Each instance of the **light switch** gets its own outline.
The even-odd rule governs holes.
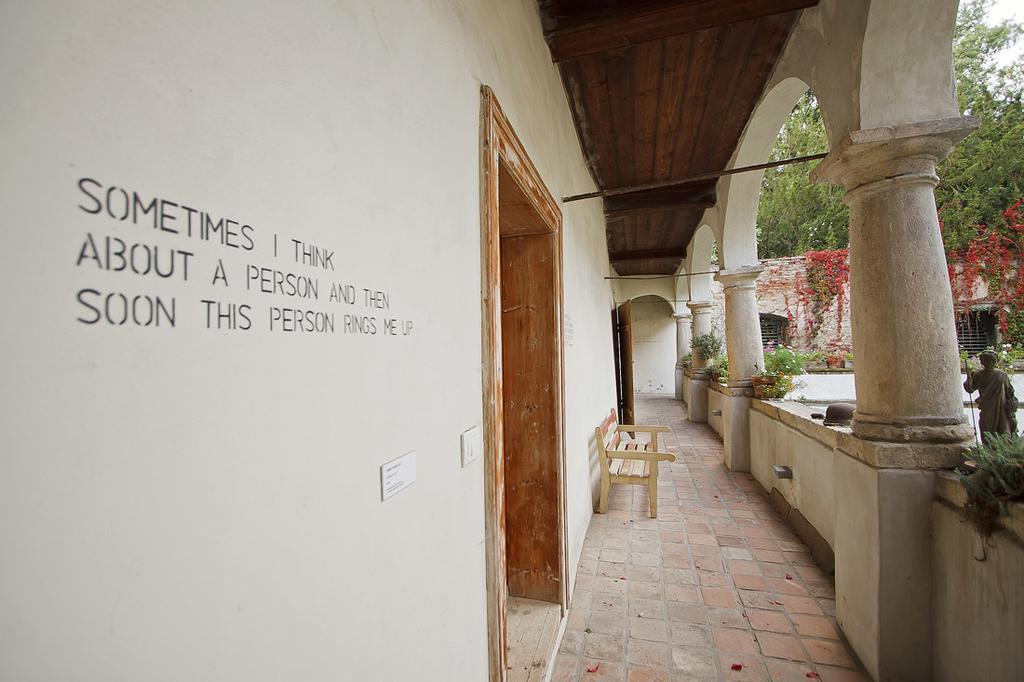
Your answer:
[[[461,434],[461,464],[463,468],[480,457],[482,450],[482,438],[480,429],[477,427],[472,427]]]

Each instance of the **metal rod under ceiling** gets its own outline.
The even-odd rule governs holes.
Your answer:
[[[778,167],[793,164],[822,159],[826,157],[828,153],[817,154],[798,157],[737,168],[727,169],[721,171],[702,173],[679,179],[655,182],[598,191],[563,197],[563,203],[572,202],[587,199],[617,196],[650,190],[674,187],[701,180],[715,179],[724,176]]]

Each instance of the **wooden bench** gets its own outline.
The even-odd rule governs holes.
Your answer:
[[[657,490],[659,461],[675,461],[675,455],[658,451],[658,434],[671,431],[667,426],[647,425],[627,425],[618,423],[615,409],[595,431],[601,470],[601,484],[599,513],[606,513],[611,484],[648,485],[650,513],[651,518],[657,518]],[[644,432],[650,435],[650,441],[639,441],[629,436]]]

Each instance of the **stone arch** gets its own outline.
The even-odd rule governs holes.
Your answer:
[[[956,97],[952,56],[952,46],[959,0],[924,0],[912,3],[875,0],[870,3],[862,46],[859,95],[860,129],[867,129],[955,117],[960,114]]]
[[[685,262],[677,270],[673,283],[675,292],[675,302],[674,307],[677,313],[681,312],[683,313],[687,312],[686,305],[690,300],[690,290],[688,272]]]
[[[952,66],[952,43],[959,0],[922,0],[912,3],[887,0],[822,0],[817,6],[805,9],[776,68],[773,85],[793,76],[806,82],[819,98],[831,149],[852,131],[955,117],[959,115]]]
[[[712,275],[708,273],[711,269],[711,258],[713,249],[717,242],[715,231],[710,222],[704,222],[695,233],[688,247],[685,265],[687,275],[688,298],[693,301],[710,301],[712,294]]]
[[[764,171],[758,171],[724,177],[719,184],[719,195],[724,197],[720,240],[721,268],[728,270],[758,264],[756,220]],[[762,98],[748,123],[733,159],[732,168],[764,163],[768,160],[773,144],[796,103],[809,89],[806,82],[796,77],[788,77],[775,84]]]
[[[664,300],[672,309],[673,313],[681,306],[685,306],[685,302],[677,302],[676,287],[673,278],[664,277],[660,278],[636,278],[612,280],[616,304],[651,296]]]

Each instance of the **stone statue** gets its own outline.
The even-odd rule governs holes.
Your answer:
[[[963,386],[968,393],[979,392],[978,405],[980,414],[979,423],[983,444],[991,434],[1017,433],[1016,413],[1018,405],[1010,378],[1005,372],[995,368],[997,357],[993,351],[984,351],[979,356],[983,369],[970,373]]]

